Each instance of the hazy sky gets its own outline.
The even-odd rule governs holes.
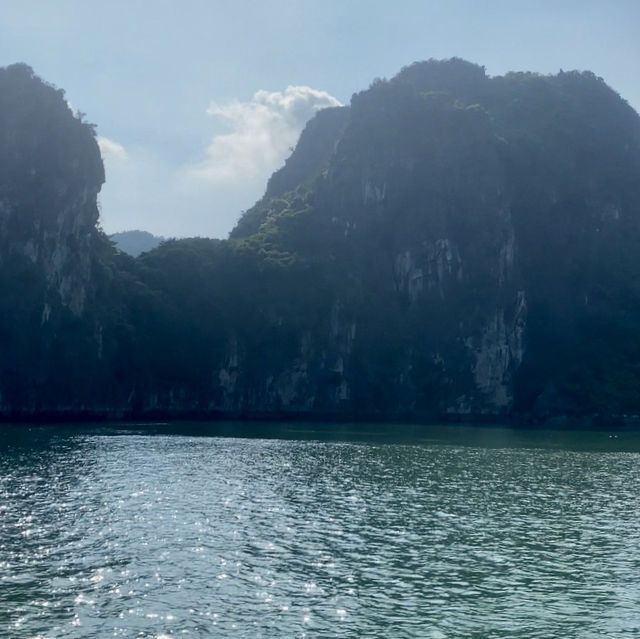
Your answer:
[[[491,76],[518,69],[554,74],[560,69],[593,70],[640,111],[640,0],[350,0],[0,0],[0,66],[20,61],[28,63],[44,79],[65,90],[70,104],[97,125],[108,178],[101,195],[102,225],[107,232],[138,228],[167,236],[201,235],[225,238],[239,215],[263,194],[268,176],[283,163],[305,122],[318,108],[349,101],[351,94],[367,87],[375,77],[391,77],[403,66],[417,60],[457,56],[484,65]]]

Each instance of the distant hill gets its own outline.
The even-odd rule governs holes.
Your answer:
[[[149,251],[160,245],[166,238],[154,235],[146,231],[134,230],[113,233],[109,237],[115,244],[117,249],[134,257],[138,257],[141,253]]]

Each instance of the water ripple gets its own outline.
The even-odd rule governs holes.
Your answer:
[[[31,433],[0,448],[0,635],[13,638],[186,637],[482,637],[564,638],[619,637],[640,632],[640,490],[640,457],[637,453],[447,445],[437,442],[413,445],[174,436],[111,435],[88,432],[55,435]]]

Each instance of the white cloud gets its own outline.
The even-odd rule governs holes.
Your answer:
[[[97,136],[97,142],[103,158],[107,163],[111,160],[126,160],[128,156],[125,149],[121,144],[102,136]]]
[[[320,109],[340,105],[339,101],[328,93],[305,86],[288,86],[284,92],[257,91],[249,102],[232,101],[222,104],[213,101],[207,110],[208,114],[223,120],[232,128],[231,132],[214,136],[206,151],[206,160],[188,169],[192,175],[213,183],[233,183],[258,177],[267,178],[271,172],[278,168],[288,154],[290,147],[294,146],[306,122]]]
[[[223,121],[232,129],[228,132],[215,135],[204,152],[205,159],[200,162],[176,162],[171,154],[147,147],[126,147],[110,138],[99,135],[98,142],[105,165],[106,181],[100,196],[102,215],[101,224],[107,233],[137,228],[168,237],[194,236],[225,237],[234,226],[243,209],[249,208],[263,195],[270,174],[282,165],[307,121],[320,109],[341,104],[326,92],[302,86],[290,86],[283,92],[257,91],[249,102],[232,101],[223,104],[212,102],[207,113]]]

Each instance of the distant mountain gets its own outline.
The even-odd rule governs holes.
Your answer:
[[[243,215],[228,240],[170,240],[134,259],[116,249],[97,228],[96,196],[104,177],[93,128],[72,115],[61,92],[41,81],[24,64],[0,69],[0,414],[7,418],[236,416],[355,419],[507,419],[538,422],[570,418],[586,424],[640,413],[640,116],[600,78],[588,72],[516,73],[489,78],[481,66],[454,59],[416,63],[354,95],[349,106],[320,112],[308,124],[286,165],[271,177],[264,197]]]
[[[160,245],[166,238],[154,235],[146,231],[134,230],[113,233],[109,237],[116,245],[117,249],[134,257],[138,257],[141,253],[149,251]]]

